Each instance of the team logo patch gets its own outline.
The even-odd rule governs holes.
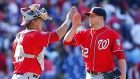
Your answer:
[[[116,44],[117,46],[121,46],[121,42],[120,39],[116,39]]]
[[[110,40],[108,39],[102,39],[98,41],[98,49],[101,50],[105,49],[109,46]]]

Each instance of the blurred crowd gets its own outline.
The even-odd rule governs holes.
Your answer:
[[[44,23],[43,30],[52,32],[53,31],[61,25],[64,21],[66,17],[66,15],[68,11],[72,6],[76,6],[78,10],[82,17],[81,17],[84,24],[82,27],[77,30],[77,31],[88,28],[88,20],[84,13],[88,11],[93,7],[95,6],[102,7],[106,10],[107,14],[107,19],[105,23],[106,27],[113,29],[119,33],[121,37],[125,55],[126,56],[127,66],[127,79],[140,79],[140,0],[0,0],[0,79],[10,79],[13,74],[14,66],[13,68],[12,59],[12,43],[17,33],[26,28],[27,27],[21,27],[20,24],[22,21],[22,16],[20,12],[20,8],[29,6],[30,5],[34,3],[38,3],[48,11],[49,16],[53,18],[53,20],[49,21],[44,21]],[[63,38],[61,41],[50,45],[49,47],[45,49],[45,70],[42,75],[40,79],[85,79],[85,67],[83,57],[82,59],[81,49],[80,47],[66,46],[62,44]],[[117,61],[116,63],[116,69],[118,66]]]

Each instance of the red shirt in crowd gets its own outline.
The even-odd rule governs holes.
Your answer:
[[[6,73],[7,71],[7,65],[6,56],[2,53],[0,53],[0,64],[1,62],[0,67],[0,72],[2,72]]]

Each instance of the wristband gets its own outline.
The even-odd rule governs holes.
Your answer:
[[[71,20],[70,19],[66,19],[64,23],[65,24],[67,24],[69,26],[71,22]]]

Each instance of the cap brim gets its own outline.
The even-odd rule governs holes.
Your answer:
[[[90,14],[96,14],[91,12],[86,12],[85,14],[86,16],[90,16]]]
[[[21,24],[21,26],[24,26],[30,22],[31,21],[23,21]]]

